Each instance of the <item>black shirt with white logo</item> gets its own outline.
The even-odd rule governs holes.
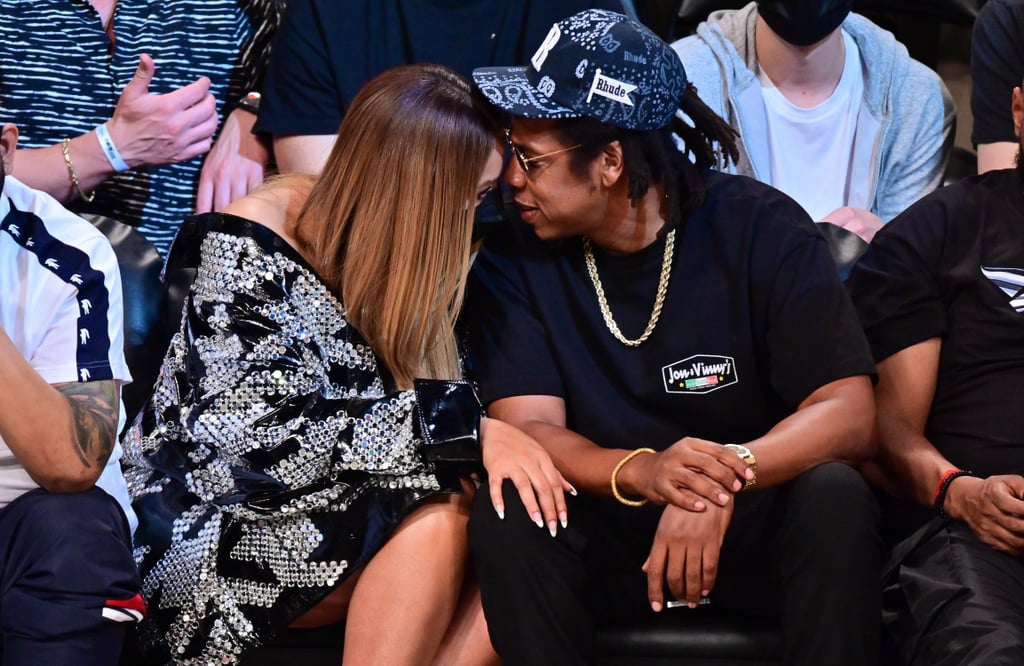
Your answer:
[[[1024,203],[1021,178],[1011,169],[972,177],[932,193],[891,222],[878,234],[850,276],[849,286],[877,361],[934,336],[942,339],[936,390],[925,435],[954,464],[982,475],[1024,473],[1024,291]]]
[[[529,232],[492,239],[474,264],[465,318],[469,324],[471,354],[484,403],[511,396],[538,394],[565,398],[568,427],[605,447],[664,449],[686,435],[722,442],[744,442],[762,435],[787,416],[812,392],[835,379],[875,372],[869,350],[825,243],[803,210],[784,194],[747,178],[711,173],[707,200],[678,233],[664,310],[651,337],[634,349],[613,338],[601,315],[594,287],[586,271],[581,239],[542,244]],[[665,248],[663,238],[638,252],[622,256],[594,248],[596,265],[613,317],[627,338],[639,338],[652,311]]]

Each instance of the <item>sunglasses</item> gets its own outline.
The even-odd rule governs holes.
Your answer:
[[[581,143],[573,146],[531,157],[527,157],[520,147],[512,142],[510,129],[504,129],[506,143],[515,157],[520,167],[528,177],[530,174],[530,163],[546,158],[571,151],[581,147]]]

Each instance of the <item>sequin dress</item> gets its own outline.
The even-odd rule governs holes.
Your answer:
[[[479,404],[471,387],[463,382],[417,382],[416,390],[394,391],[369,346],[347,322],[343,306],[294,249],[265,227],[237,217],[209,214],[188,219],[170,255],[168,267],[196,264],[197,271],[180,328],[172,340],[150,402],[125,437],[125,473],[140,525],[134,539],[149,613],[140,628],[140,639],[150,657],[182,664],[235,664],[244,650],[267,640],[331,591],[372,556],[404,516],[426,496],[459,490],[456,466],[478,455]],[[431,453],[456,442],[458,464]]]

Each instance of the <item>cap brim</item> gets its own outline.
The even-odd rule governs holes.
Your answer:
[[[492,103],[514,116],[533,118],[579,118],[582,114],[560,105],[551,100],[530,83],[527,76],[527,67],[517,67],[498,67],[478,68],[473,71],[473,79],[479,89]]]

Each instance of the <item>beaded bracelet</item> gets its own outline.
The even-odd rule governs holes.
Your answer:
[[[639,507],[648,503],[648,499],[636,500],[632,500],[625,497],[620,493],[617,483],[617,476],[621,469],[631,460],[641,454],[654,454],[657,452],[650,448],[639,448],[629,453],[616,465],[611,474],[610,482],[612,493],[615,499],[626,506],[635,507]]]
[[[950,485],[954,479],[963,476],[973,476],[973,472],[957,469],[950,469],[943,474],[938,484],[933,503],[933,508],[938,515],[943,518],[950,518],[944,509],[944,504],[948,491]]]

